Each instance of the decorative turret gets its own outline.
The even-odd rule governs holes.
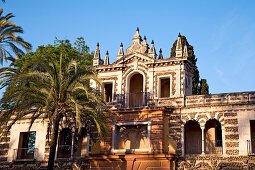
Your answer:
[[[141,37],[139,33],[139,28],[137,28],[136,33],[134,36],[135,37],[131,39],[133,39],[133,44],[126,49],[126,54],[127,56],[131,54],[137,53],[141,53],[143,54],[147,53],[148,54],[149,49],[150,49],[146,41],[146,37],[144,37],[144,39],[142,43],[140,42],[142,41]]]
[[[124,57],[124,53],[123,46],[122,42],[121,42],[119,51],[117,56],[117,60],[118,60],[123,57]]]
[[[176,47],[176,56],[174,57],[182,57],[183,55],[182,42],[181,38],[181,34],[179,33],[177,42]]]
[[[160,47],[158,59],[163,59],[162,49]]]
[[[109,65],[109,54],[107,50],[105,60],[104,61],[104,65]]]
[[[135,34],[133,39],[132,37],[132,39],[134,42],[135,43],[141,44],[142,39],[141,38],[140,34],[139,33],[139,29],[138,26]]]
[[[97,47],[94,55],[93,62],[93,66],[100,65],[100,60],[101,60],[99,47],[99,43],[97,43]]]
[[[188,48],[187,44],[185,44],[183,53],[183,57],[189,57],[188,54]]]
[[[144,38],[144,39],[142,43],[143,49],[144,52],[147,53],[149,48],[147,43],[146,40],[147,39],[145,35]]]
[[[151,46],[151,47],[149,51],[149,56],[150,56],[155,59],[156,59],[157,56],[156,51],[154,46],[154,42],[152,39]]]

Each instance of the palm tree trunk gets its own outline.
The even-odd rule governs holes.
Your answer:
[[[53,123],[53,132],[51,136],[50,149],[48,164],[48,168],[46,169],[51,170],[55,169],[54,168],[54,164],[56,151],[57,140],[58,136],[59,124],[61,118],[59,114],[58,114]]]

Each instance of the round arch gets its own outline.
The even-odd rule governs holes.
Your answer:
[[[221,154],[222,152],[222,126],[219,120],[213,119],[208,119],[205,125],[205,152],[209,154]]]
[[[202,132],[200,126],[198,122],[194,120],[188,120],[190,121],[186,122],[184,129],[185,129],[184,134],[185,152],[185,154],[201,154],[202,150]]]
[[[126,102],[128,106],[140,106],[145,104],[145,97],[144,92],[146,91],[145,86],[145,81],[146,83],[145,76],[146,78],[145,73],[139,70],[134,70],[129,73],[126,78],[126,90],[127,97],[126,95],[127,100]]]

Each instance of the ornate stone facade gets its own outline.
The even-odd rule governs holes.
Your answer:
[[[95,141],[89,140],[89,134],[82,138],[81,145],[76,147],[79,153],[73,150],[69,156],[65,153],[56,155],[56,167],[60,169],[88,169],[163,169],[255,169],[255,160],[253,156],[255,152],[255,110],[255,92],[249,92],[203,95],[192,95],[192,77],[193,67],[187,52],[187,45],[183,44],[179,35],[176,50],[176,56],[164,59],[161,50],[158,57],[152,40],[150,48],[146,41],[146,38],[142,39],[138,28],[133,39],[133,44],[126,49],[125,55],[122,43],[116,61],[110,64],[108,53],[103,65],[98,44],[93,61],[94,66],[102,83],[101,85],[91,82],[91,86],[101,90],[115,117],[115,122],[109,121],[109,136],[103,141]],[[44,167],[48,158],[49,148],[46,138],[46,122],[40,120],[32,127],[32,131],[37,132],[34,145],[37,151],[32,160],[17,159],[20,155],[15,152],[20,147],[21,134],[26,132],[29,122],[25,119],[18,122],[6,136],[2,136],[0,142],[0,168],[14,169],[18,167],[39,169]],[[61,140],[56,152],[61,152]],[[66,129],[62,124],[61,129]],[[64,149],[68,147],[63,145]]]

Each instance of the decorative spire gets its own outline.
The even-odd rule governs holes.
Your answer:
[[[176,46],[176,56],[174,57],[182,57],[183,55],[182,42],[181,38],[181,34],[179,33]]]
[[[93,60],[93,64],[94,66],[99,65],[100,65],[100,60],[101,60],[99,47],[99,43],[97,43],[97,45]]]
[[[188,54],[188,47],[186,43],[184,47],[183,57],[189,57]]]
[[[104,61],[104,65],[109,65],[109,54],[107,50],[105,60]]]
[[[124,56],[124,53],[123,46],[122,42],[121,42],[119,51],[117,56],[117,60],[118,60]]]
[[[159,56],[158,59],[163,59],[162,49],[160,48],[159,52]]]
[[[147,45],[146,39],[147,39],[145,35],[144,38],[144,39],[142,43],[143,45]]]
[[[147,45],[146,39],[147,39],[145,35],[144,38],[144,39],[142,43],[143,49],[144,52],[147,53],[149,48],[148,43]]]
[[[154,42],[152,39],[151,46],[151,47],[149,51],[149,55],[153,58],[156,59],[157,56],[156,51],[154,46]]]
[[[135,32],[134,38],[132,38],[134,42],[135,43],[139,43],[140,44],[142,40],[140,34],[139,33],[139,29],[137,26],[136,34]]]

